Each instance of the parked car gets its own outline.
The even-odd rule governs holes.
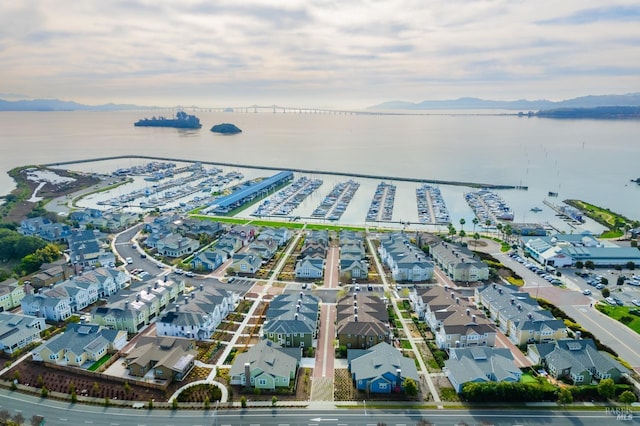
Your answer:
[[[596,287],[598,290],[601,290],[605,288],[605,285],[601,283],[599,284],[597,284]]]
[[[184,274],[188,277],[195,277],[195,275],[192,271],[188,271]]]
[[[180,275],[184,274],[184,270],[180,269],[182,268],[177,268],[174,272],[176,273],[174,274]]]
[[[640,306],[640,300],[636,299],[632,299],[631,303],[632,302],[635,306]]]
[[[127,264],[131,264],[133,263],[133,259],[130,257],[128,257],[124,260],[126,260]]]
[[[592,294],[591,290],[587,289],[586,288],[583,292],[583,295],[590,295]]]

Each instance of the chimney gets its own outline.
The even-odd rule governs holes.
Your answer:
[[[129,304],[128,300],[127,302],[126,300],[124,304],[124,309],[127,310],[128,310]]]
[[[358,322],[358,315],[356,314],[354,314],[354,321],[357,322]]]
[[[493,286],[494,290],[495,289],[497,288],[497,284],[494,283]]]
[[[294,320],[298,320],[298,313],[296,312],[294,316]]]
[[[203,291],[204,289],[204,285],[202,284],[200,284],[200,291]]]
[[[453,292],[451,292],[451,298],[454,299],[455,297],[455,293]]]
[[[189,300],[189,298],[190,297],[186,296],[184,298],[184,303],[185,305],[188,304]]]
[[[580,332],[579,330],[575,332],[576,339],[579,339],[577,340],[581,339],[581,330]]]
[[[402,373],[400,368],[397,368],[396,371],[396,379],[397,385],[399,388],[402,382]]]
[[[175,306],[175,311],[176,313],[179,312],[179,306],[177,303]]]
[[[191,291],[191,298],[194,299],[195,299],[196,295],[194,290],[192,293]]]
[[[251,376],[250,367],[250,363],[246,363],[244,364],[245,382],[245,388],[248,389],[251,387],[251,380],[250,382]]]
[[[456,297],[455,302],[456,300],[456,304],[460,304],[460,301],[459,297]]]
[[[168,282],[167,281],[168,276],[166,275],[164,275],[164,282]]]
[[[476,320],[476,315],[472,315],[471,318],[472,318],[472,322],[474,323],[478,322]]]
[[[517,305],[517,309],[521,311],[522,310],[522,306],[523,305],[519,304]]]
[[[137,294],[136,297],[136,302],[140,302],[140,294]]]
[[[147,288],[147,293],[149,294],[151,293],[151,289],[152,289],[151,285],[148,285]]]
[[[470,310],[468,307],[466,310],[466,315],[469,316],[470,316]]]
[[[297,305],[296,308],[296,312],[299,312],[300,310],[300,305]]]
[[[158,285],[158,281],[156,281],[154,285],[154,289],[157,289],[159,284]]]
[[[513,306],[515,304],[515,300],[516,299],[512,298],[511,297],[510,302]]]
[[[304,295],[305,294],[301,291],[299,294],[299,298],[302,299]]]
[[[447,285],[444,286],[445,291],[448,291],[449,290],[449,286]]]

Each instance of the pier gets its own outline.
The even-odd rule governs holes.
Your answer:
[[[170,158],[145,155],[124,155],[120,156],[111,156],[80,160],[73,160],[61,162],[40,164],[44,167],[56,167],[73,164],[80,164],[93,162],[119,160],[132,159],[140,159],[154,161],[181,162],[191,163],[198,162],[202,164],[225,167],[255,169],[280,171],[285,169],[294,172],[321,175],[336,175],[354,178],[361,178],[383,180],[422,183],[427,183],[437,185],[441,185],[462,186],[475,188],[498,189],[505,189],[528,190],[528,186],[472,182],[464,181],[455,181],[419,178],[381,175],[335,171],[314,170],[298,168],[290,168],[267,166],[262,166],[232,163],[187,159]]]

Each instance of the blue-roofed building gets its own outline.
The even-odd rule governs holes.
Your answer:
[[[282,185],[293,180],[293,173],[290,171],[283,171],[256,183],[248,184],[229,195],[218,198],[205,211],[208,213],[225,214],[257,198],[262,194],[265,194]]]

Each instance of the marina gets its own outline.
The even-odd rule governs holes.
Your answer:
[[[482,224],[489,225],[495,225],[500,221],[512,221],[514,218],[514,213],[504,200],[500,196],[493,192],[486,189],[483,189],[478,191],[466,193],[464,197],[476,216]]]
[[[544,199],[543,203],[555,211],[557,215],[567,222],[571,225],[579,225],[585,222],[584,218],[582,214],[579,210],[574,208],[570,206],[562,205],[556,205]]]
[[[312,218],[320,218],[332,220],[339,220],[358,189],[360,184],[354,180],[349,180],[349,181],[338,183],[324,199],[319,206],[315,209],[311,215]]]
[[[288,186],[269,198],[263,201],[257,209],[250,215],[259,217],[268,216],[287,216],[305,200],[310,195],[322,185],[323,181],[319,179],[312,179],[305,177],[301,177]]]
[[[366,217],[366,221],[391,221],[392,219],[395,200],[396,186],[392,184],[382,181],[377,187]]]
[[[439,188],[426,184],[424,184],[416,189],[416,197],[419,219],[420,223],[429,224],[446,224],[451,222],[449,213]]]

